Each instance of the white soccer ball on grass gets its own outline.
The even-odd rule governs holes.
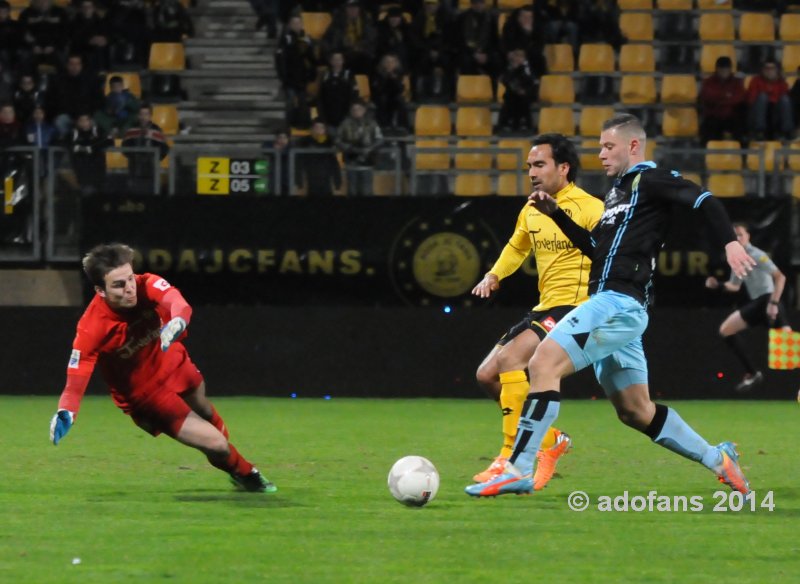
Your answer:
[[[440,481],[438,472],[433,464],[427,459],[421,456],[411,455],[402,458],[395,462],[388,475],[388,484],[390,492],[397,501],[405,505],[421,507],[436,497]]]

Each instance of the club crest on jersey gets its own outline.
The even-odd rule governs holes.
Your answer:
[[[548,317],[541,321],[540,322],[540,323],[547,331],[551,331],[556,325],[556,321],[552,317],[548,316]]]
[[[77,369],[79,368],[81,352],[77,349],[73,349],[71,353],[70,358],[68,364],[68,368]]]

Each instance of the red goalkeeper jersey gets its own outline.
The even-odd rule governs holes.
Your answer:
[[[160,330],[170,319],[180,315],[188,324],[191,314],[191,308],[177,289],[157,275],[145,273],[135,276],[137,291],[137,306],[127,311],[113,311],[101,296],[95,295],[79,321],[67,369],[67,382],[58,406],[76,413],[94,368],[98,366],[116,405],[126,411],[134,404],[143,402],[166,387],[165,381],[187,358],[186,348],[177,341],[164,353],[160,347]]]

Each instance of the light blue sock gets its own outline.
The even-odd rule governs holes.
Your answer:
[[[556,391],[547,391],[534,394],[525,401],[518,426],[513,452],[509,460],[523,475],[532,475],[537,453],[548,430],[557,417],[560,407],[560,393]]]
[[[645,433],[651,436],[654,442],[676,453],[689,459],[700,463],[712,470],[722,462],[721,454],[717,448],[711,445],[691,428],[672,408],[656,404],[656,415],[651,426]],[[660,429],[653,428],[653,424],[663,423]]]

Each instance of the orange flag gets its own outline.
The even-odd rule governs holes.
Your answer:
[[[769,369],[786,370],[800,368],[800,333],[789,330],[785,331],[780,329],[769,329]]]

